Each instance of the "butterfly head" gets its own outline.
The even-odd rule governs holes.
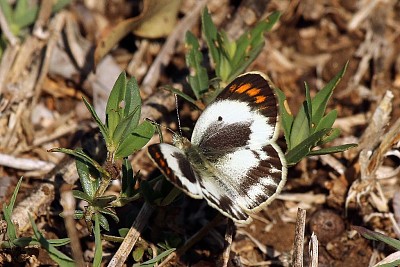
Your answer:
[[[176,133],[174,133],[173,136],[173,142],[174,146],[184,151],[185,151],[190,147],[192,146],[191,142],[185,137],[182,136]]]

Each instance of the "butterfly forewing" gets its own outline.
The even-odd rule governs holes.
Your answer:
[[[192,166],[184,152],[176,147],[168,144],[156,144],[149,146],[148,151],[151,157],[168,180],[180,189],[190,196],[198,199],[203,197],[201,188],[198,182],[198,178],[195,172],[193,171]]]

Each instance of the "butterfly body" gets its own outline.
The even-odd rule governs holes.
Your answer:
[[[173,141],[174,145],[164,144],[157,144],[149,147],[149,154],[169,181],[193,198],[204,198],[209,205],[217,209],[226,216],[240,223],[247,223],[251,220],[249,214],[259,210],[268,203],[279,193],[285,182],[287,169],[283,153],[276,142],[278,136],[277,115],[277,106],[275,97],[267,79],[258,72],[252,72],[240,76],[224,89],[214,102],[207,107],[199,118],[193,131],[191,141],[179,135],[174,135]]]

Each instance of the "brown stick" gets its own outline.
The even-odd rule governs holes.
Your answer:
[[[303,267],[303,252],[305,227],[306,211],[300,208],[298,208],[297,218],[296,221],[295,236],[293,252],[292,266],[297,267]]]

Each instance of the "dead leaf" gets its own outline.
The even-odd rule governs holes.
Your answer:
[[[103,33],[95,49],[94,58],[95,67],[103,57],[124,37],[129,33],[133,31],[136,35],[147,38],[158,38],[167,36],[172,31],[177,19],[177,14],[182,0],[146,0],[143,2],[144,6],[143,11],[139,16],[122,21],[112,28]]]

